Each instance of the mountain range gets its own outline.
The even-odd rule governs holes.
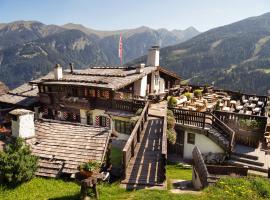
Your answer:
[[[69,62],[74,63],[74,66],[79,69],[93,65],[119,65],[118,50],[120,32],[123,36],[123,47],[124,61],[126,62],[146,54],[148,49],[153,45],[158,45],[164,47],[185,41],[199,34],[195,28],[191,27],[183,31],[179,30],[169,31],[165,29],[159,29],[155,30],[144,26],[138,28],[113,31],[101,31],[88,28],[78,24],[74,24],[70,23],[62,26],[52,25],[48,25],[35,21],[18,21],[5,24],[0,24],[0,81],[4,82],[8,87],[13,88],[49,72],[57,62],[66,68]]]
[[[270,12],[260,16],[252,17],[230,24],[212,29],[201,34],[195,29],[191,27],[183,31],[160,29],[156,30],[145,27],[115,31],[101,31],[87,28],[81,25],[75,24],[67,24],[62,26],[50,25],[45,25],[39,22],[31,21],[22,21],[6,24],[0,24],[0,81],[4,82],[8,87],[12,88],[39,76],[45,74],[52,69],[55,63],[59,63],[66,68],[69,62],[73,62],[76,68],[81,68],[88,67],[92,65],[119,65],[118,50],[119,34],[123,34],[124,61],[127,62],[127,65],[146,61],[146,56],[141,56],[146,54],[149,47],[153,45],[159,45],[162,47],[160,51],[160,62],[162,66],[174,71],[180,75],[185,83],[204,85],[214,84],[216,87],[249,93],[266,95],[270,87]]]
[[[250,93],[265,95],[270,88],[270,12],[260,16],[247,18],[247,19],[231,24],[213,29],[203,33],[185,42],[168,47],[162,48],[160,53],[161,59],[160,64],[180,74],[186,83],[198,85],[208,85],[212,84],[220,88]],[[145,62],[146,56],[134,60],[133,63],[140,62]]]

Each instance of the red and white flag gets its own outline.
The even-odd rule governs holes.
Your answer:
[[[123,54],[123,50],[122,41],[122,34],[120,34],[119,43],[119,53],[120,63],[122,66],[123,57],[122,59]]]

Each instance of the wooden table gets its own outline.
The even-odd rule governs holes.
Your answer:
[[[88,195],[88,190],[89,188],[92,189],[93,192],[96,199],[99,199],[99,194],[97,188],[97,183],[103,178],[102,174],[98,173],[92,175],[91,177],[87,178],[82,177],[80,173],[76,173],[75,178],[76,176],[76,182],[81,185],[81,199],[83,200],[87,200],[91,198]]]

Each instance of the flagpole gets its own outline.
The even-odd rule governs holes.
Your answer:
[[[123,63],[123,50],[122,37],[122,33],[120,34],[119,43],[119,47],[118,52],[119,50],[119,56],[118,54],[120,61],[120,65],[124,64]]]

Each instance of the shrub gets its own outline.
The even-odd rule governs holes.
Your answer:
[[[93,172],[99,169],[100,167],[100,163],[96,161],[89,160],[87,163],[84,163],[79,166],[79,169],[82,170],[86,171]]]
[[[167,129],[171,129],[174,128],[176,121],[174,117],[168,116],[167,117]]]
[[[243,128],[260,128],[261,126],[261,122],[260,122],[256,120],[244,119],[240,119],[239,121],[239,125]]]
[[[167,99],[168,103],[168,107],[172,107],[171,108],[176,106],[177,104],[177,99],[175,97],[169,96]]]
[[[214,108],[216,110],[220,110],[221,109],[220,104],[220,100],[218,100]]]
[[[176,133],[174,129],[167,129],[167,138],[169,143],[171,144],[175,144],[176,142]]]
[[[188,92],[184,93],[183,95],[187,97],[187,100],[190,100],[192,97],[192,93]]]
[[[194,92],[194,96],[197,97],[197,98],[202,96],[202,90],[198,89],[197,88]]]
[[[131,117],[130,122],[132,126],[135,126],[140,116],[133,116],[135,117]]]
[[[174,115],[172,110],[167,110],[167,116],[169,117],[173,117],[174,119]]]
[[[136,111],[135,115],[140,115],[142,113],[143,109],[141,108],[140,108]]]
[[[0,170],[3,177],[6,181],[9,184],[16,185],[27,181],[33,178],[37,169],[38,165],[38,159],[35,155],[31,155],[31,151],[28,145],[26,145],[23,139],[19,138],[18,137],[15,141],[7,146],[5,151],[0,152]]]

